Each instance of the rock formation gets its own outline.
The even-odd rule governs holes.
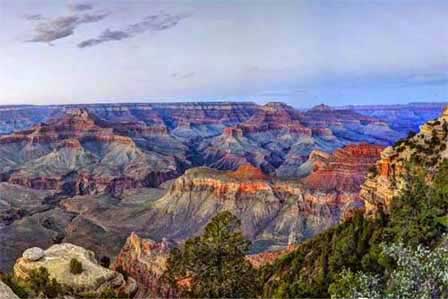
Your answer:
[[[25,251],[22,257],[18,259],[14,267],[14,275],[20,280],[27,281],[32,270],[42,267],[46,268],[51,278],[55,278],[60,284],[73,290],[76,295],[88,294],[95,294],[100,295],[103,290],[112,289],[122,294],[132,295],[136,290],[136,283],[131,279],[125,281],[123,275],[117,272],[110,270],[99,265],[95,258],[94,253],[83,248],[67,243],[52,246],[44,251],[39,248],[32,248]],[[70,270],[70,263],[71,259],[77,259],[82,265],[82,272],[79,274],[73,274]]]
[[[19,299],[19,297],[15,294],[14,293],[11,289],[0,280],[0,298],[5,299]]]
[[[448,108],[446,108],[440,117],[421,126],[419,133],[406,139],[401,140],[394,145],[385,149],[381,155],[381,159],[377,162],[375,171],[367,179],[362,186],[360,194],[365,203],[367,215],[374,215],[380,210],[387,212],[394,197],[398,195],[400,191],[406,183],[402,177],[406,170],[405,165],[410,162],[424,167],[428,170],[430,175],[436,170],[438,166],[448,155],[447,146],[448,138]]]
[[[159,240],[166,236],[180,242],[198,233],[217,212],[227,208],[242,219],[245,232],[254,242],[254,252],[282,247],[309,237],[349,216],[353,208],[360,208],[362,204],[356,191],[374,154],[343,151],[332,154],[335,150],[354,142],[390,144],[403,134],[401,127],[394,131],[390,125],[401,117],[398,112],[385,123],[373,115],[366,116],[349,109],[337,109],[321,105],[308,111],[300,111],[282,103],[257,104],[220,102],[214,103],[110,104],[54,106],[4,106],[0,108],[0,235],[0,270],[8,272],[24,249],[35,246],[46,248],[55,243],[68,242],[81,245],[102,255],[116,256],[132,230],[144,238]],[[428,108],[414,106],[423,111]]]
[[[136,298],[167,298],[175,296],[174,291],[166,283],[162,281],[162,276],[166,270],[166,265],[170,249],[173,248],[174,244],[165,240],[157,242],[147,239],[143,239],[133,232],[127,240],[125,244],[116,258],[112,268],[126,273],[137,281],[139,288]]]

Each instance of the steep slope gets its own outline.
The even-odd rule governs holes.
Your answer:
[[[430,174],[435,172],[442,161],[448,157],[447,143],[448,141],[448,108],[446,108],[440,117],[421,126],[419,133],[409,138],[397,142],[394,146],[386,148],[381,155],[381,159],[377,163],[375,172],[364,182],[360,195],[366,203],[366,211],[367,215],[376,213],[380,210],[388,211],[393,198],[397,196],[406,183],[403,177],[407,173],[406,165],[412,164],[424,167]]]

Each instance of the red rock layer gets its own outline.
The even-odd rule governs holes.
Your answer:
[[[361,186],[365,179],[368,172],[369,168],[373,167],[380,158],[380,154],[384,147],[377,145],[363,144],[357,145],[349,145],[343,148],[336,150],[333,154],[329,155],[325,153],[323,154],[316,151],[311,155],[311,159],[315,161],[315,169],[310,175],[302,180],[306,186],[312,189],[328,191],[333,190],[344,192],[359,192]]]

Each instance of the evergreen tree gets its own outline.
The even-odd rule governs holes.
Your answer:
[[[166,276],[171,285],[179,291],[181,296],[200,298],[241,298],[254,297],[256,293],[256,272],[244,257],[250,250],[250,242],[244,238],[240,228],[240,221],[229,212],[222,212],[213,218],[206,227],[203,235],[188,240],[182,248],[173,250],[170,255]]]

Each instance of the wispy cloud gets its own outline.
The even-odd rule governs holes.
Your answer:
[[[171,74],[171,77],[179,80],[187,79],[195,76],[195,72],[182,73],[178,73],[176,72]]]
[[[101,14],[88,14],[78,15],[64,16],[58,17],[41,22],[37,23],[34,29],[34,36],[27,42],[33,42],[50,43],[56,40],[69,36],[73,34],[77,26],[86,23],[94,23],[99,21],[105,18],[109,14],[103,13]]]
[[[133,37],[140,34],[150,31],[161,31],[169,29],[175,26],[183,19],[187,18],[190,15],[173,15],[165,13],[160,13],[162,14],[147,16],[141,21],[137,23],[130,25],[123,29],[119,30],[115,30],[107,29],[101,33],[98,37],[86,40],[78,44],[78,48],[83,48],[95,46],[105,42],[113,41],[117,41]]]
[[[31,21],[35,21],[44,19],[42,18],[44,17],[40,14],[28,14],[24,16],[25,19]]]
[[[69,6],[70,10],[75,11],[84,11],[93,9],[93,5],[85,3],[76,3],[78,4],[72,3],[74,4],[69,4]]]

